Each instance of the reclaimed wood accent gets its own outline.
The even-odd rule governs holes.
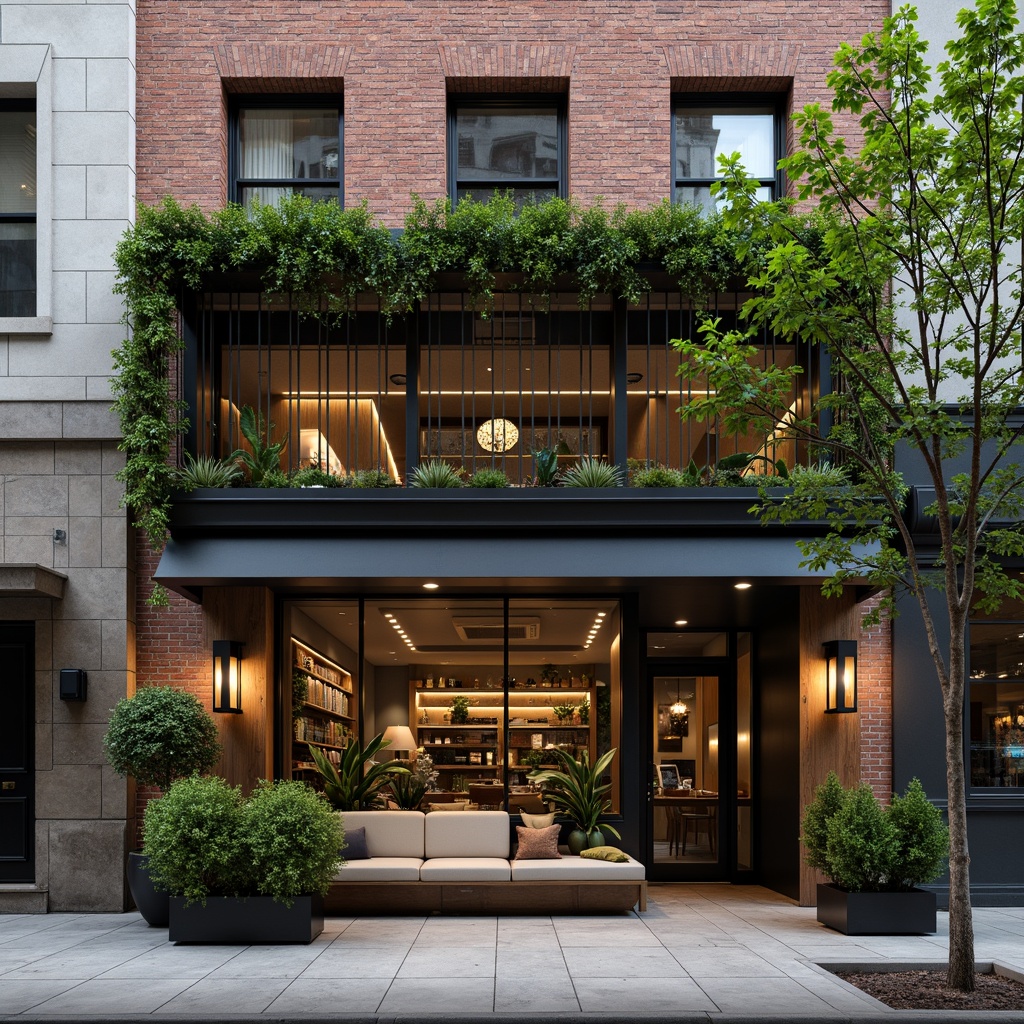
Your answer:
[[[857,639],[860,634],[860,614],[853,594],[848,590],[837,598],[824,598],[817,586],[800,587],[800,816],[829,771],[835,771],[845,786],[858,784],[860,777],[860,716],[856,713],[825,714],[826,675],[822,644],[835,639]],[[817,883],[826,881],[820,873],[803,863],[804,849],[800,844],[800,905],[815,906]]]
[[[243,642],[241,714],[214,714],[224,749],[215,771],[233,785],[240,785],[247,795],[261,778],[272,778],[273,664],[273,596],[271,590],[261,587],[211,588],[206,589],[203,602],[205,648],[212,653],[212,641],[217,640],[234,640]]]
[[[636,880],[604,880],[589,882],[553,881],[476,883],[364,882],[332,882],[325,904],[327,914],[358,914],[375,915],[420,913],[481,914],[504,914],[627,913],[635,907],[642,913],[647,909],[647,882]]]

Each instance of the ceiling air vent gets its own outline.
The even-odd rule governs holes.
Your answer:
[[[505,629],[502,621],[491,618],[464,618],[453,620],[453,626],[461,639],[468,642],[490,641],[500,644],[504,641]],[[532,641],[539,639],[540,633],[540,618],[512,617],[509,621],[508,634],[509,640]]]

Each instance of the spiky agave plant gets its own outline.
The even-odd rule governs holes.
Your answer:
[[[203,455],[194,459],[190,452],[185,452],[185,467],[177,472],[177,481],[183,488],[190,491],[199,488],[225,488],[231,486],[242,477],[241,468],[235,463]]]
[[[622,486],[622,474],[620,468],[597,459],[584,456],[580,460],[578,464],[568,469],[562,474],[561,483],[563,487],[603,488]]]
[[[457,488],[462,486],[460,471],[456,470],[448,463],[440,459],[436,459],[419,464],[410,474],[409,483],[411,487],[430,488]]]
[[[325,785],[325,795],[335,808],[342,811],[367,810],[382,806],[384,795],[382,791],[393,776],[410,774],[408,769],[397,761],[377,762],[373,759],[382,747],[390,745],[390,741],[385,741],[382,734],[378,734],[363,747],[353,738],[342,753],[340,763],[337,767],[317,747],[309,746],[310,752]]]

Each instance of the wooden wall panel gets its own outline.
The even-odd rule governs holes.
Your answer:
[[[860,613],[850,590],[837,598],[824,599],[818,587],[801,587],[800,600],[800,785],[801,818],[805,806],[813,799],[814,791],[830,770],[834,770],[846,786],[857,784],[860,778],[860,723],[858,714],[825,714],[825,666],[822,645],[828,641],[840,639],[858,639],[860,632]],[[815,905],[815,885],[824,878],[801,862],[800,887],[800,905]],[[800,855],[803,861],[804,852],[801,844]]]
[[[242,714],[215,714],[224,750],[216,771],[232,785],[240,785],[247,795],[260,778],[272,778],[273,692],[274,681],[273,596],[269,589],[258,587],[239,588],[206,588],[203,601],[205,646],[211,652],[213,640],[231,640],[244,642],[242,669]]]

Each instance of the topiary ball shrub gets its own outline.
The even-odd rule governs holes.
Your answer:
[[[154,686],[139,688],[134,696],[121,699],[114,707],[103,742],[105,755],[116,772],[123,776],[132,776],[141,785],[155,785],[166,791],[175,779],[210,772],[218,760],[222,751],[217,729],[212,717],[193,694],[171,686]]]
[[[246,883],[247,892],[271,897],[289,906],[295,896],[316,893],[325,894],[341,859],[338,853],[344,840],[340,821],[327,800],[301,781],[262,781],[241,808],[240,822],[247,863],[252,873]]]
[[[148,858],[148,873],[158,890],[185,897],[188,903],[205,902],[208,896],[234,896],[243,893],[254,869],[242,845],[241,816],[242,800],[239,788],[230,786],[221,778],[195,776],[176,781],[161,799],[150,801],[146,808],[144,822],[144,851]]]

